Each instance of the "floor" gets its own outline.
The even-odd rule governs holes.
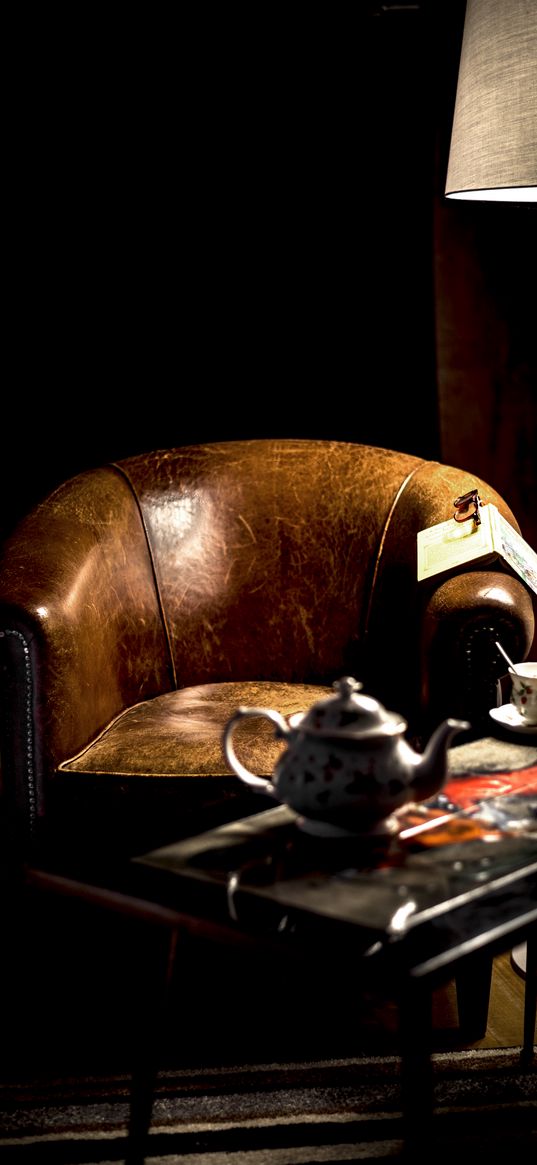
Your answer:
[[[524,979],[512,965],[510,953],[495,958],[493,970],[487,1032],[484,1038],[468,1046],[474,1048],[512,1047],[521,1044],[522,1038],[524,999]],[[441,1030],[444,1026],[455,1027],[457,1020],[456,1000],[454,987],[451,983],[447,988],[437,992],[435,998],[435,1025]]]
[[[484,1037],[473,1042],[465,1042],[460,1039],[458,1028],[458,1015],[455,983],[451,982],[446,986],[436,990],[433,997],[433,1038],[435,1051],[516,1047],[521,1045],[523,1036],[524,994],[525,980],[513,967],[510,952],[494,959],[487,1029]],[[363,1002],[360,1018],[360,1031],[370,1052],[374,1051],[375,1045],[384,1053],[395,1052],[398,1047],[398,1015],[396,1005],[370,996]]]

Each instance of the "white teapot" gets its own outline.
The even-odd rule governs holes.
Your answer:
[[[308,712],[294,714],[287,721],[279,712],[259,707],[239,707],[224,729],[223,748],[227,763],[236,775],[249,786],[268,794],[291,807],[299,816],[299,824],[306,832],[327,836],[394,833],[398,827],[394,813],[408,802],[426,800],[441,790],[447,776],[447,748],[454,734],[471,728],[467,721],[447,719],[433,733],[423,753],[416,752],[403,737],[408,723],[398,714],[388,711],[374,698],[361,694],[362,685],[351,677],[344,677],[333,684],[336,693],[313,704]],[[288,746],[276,763],[272,780],[262,778],[249,771],[236,756],[232,739],[234,730],[241,718],[263,716],[275,725],[275,737],[286,741]]]

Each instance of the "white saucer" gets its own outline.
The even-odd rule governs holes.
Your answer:
[[[537,734],[537,724],[527,724],[520,716],[513,705],[509,702],[498,707],[489,710],[489,715],[496,721],[503,726],[508,728],[513,731],[528,734]]]
[[[527,962],[527,943],[522,943],[512,949],[510,959],[512,967],[522,978],[526,978]]]

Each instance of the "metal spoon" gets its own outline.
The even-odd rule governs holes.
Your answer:
[[[514,673],[518,675],[516,667],[502,646],[498,641],[495,641],[495,645],[502,655],[507,662],[510,668]]]

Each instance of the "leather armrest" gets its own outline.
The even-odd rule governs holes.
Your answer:
[[[496,570],[464,572],[446,579],[429,592],[424,606],[421,648],[422,701],[430,721],[438,721],[447,714],[468,719],[474,728],[485,722],[490,708],[496,705],[497,680],[506,672],[506,663],[494,644],[500,641],[511,658],[519,660],[526,658],[532,645],[535,627],[534,608],[531,593],[520,580],[506,573]]]
[[[2,759],[4,787],[33,799],[32,812],[42,812],[43,780],[65,759],[79,751],[127,706],[167,690],[172,686],[169,651],[143,525],[133,495],[123,478],[113,469],[91,471],[65,484],[22,522],[7,543],[0,571],[0,631],[3,722]]]

